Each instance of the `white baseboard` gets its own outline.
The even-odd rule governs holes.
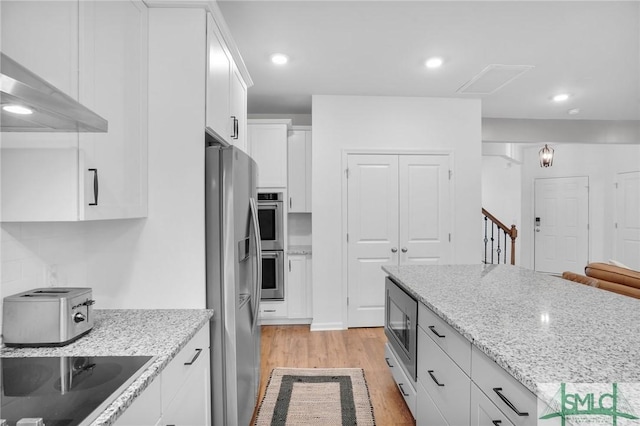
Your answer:
[[[260,325],[308,325],[313,321],[309,318],[305,319],[305,318],[300,319],[278,318],[271,318],[267,319],[260,319]]]
[[[321,331],[340,330],[344,330],[348,328],[341,322],[337,322],[323,323],[312,322],[311,325],[310,330],[313,331]]]

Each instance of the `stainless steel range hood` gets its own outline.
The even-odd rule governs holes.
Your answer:
[[[107,132],[108,124],[106,120],[56,88],[0,51],[0,104],[2,105],[0,119],[0,131],[5,132]],[[7,105],[16,105],[29,108],[32,114],[17,114],[4,110]]]

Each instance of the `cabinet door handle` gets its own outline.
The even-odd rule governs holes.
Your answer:
[[[236,116],[231,116],[231,117],[233,121],[233,132],[231,136],[232,139],[238,139],[239,133],[239,121]]]
[[[428,327],[432,333],[434,333],[437,337],[441,338],[445,338],[447,336],[438,333],[436,329],[435,331],[435,326],[428,326]]]
[[[292,197],[290,197],[289,202],[289,206],[291,210],[292,207]]]
[[[399,382],[398,386],[403,396],[408,397],[409,395],[409,394],[405,392],[402,385],[404,384],[400,383]]]
[[[390,364],[389,360],[390,359],[385,357],[385,360],[388,366],[388,367],[393,368],[394,368],[394,366]]]
[[[427,370],[428,374],[430,375],[432,379],[437,385],[438,386],[444,387],[445,385],[442,383],[438,382],[438,381],[434,375],[434,370]]]
[[[94,202],[87,205],[93,206],[97,206],[98,204],[99,187],[98,172],[97,168],[91,168],[87,170],[94,173],[93,180],[93,181]]]
[[[291,260],[288,261],[289,267],[289,272],[291,272]]]
[[[507,397],[502,394],[502,388],[496,387],[497,388],[493,388],[493,390],[507,406],[513,410],[518,416],[527,416],[530,415],[526,412],[520,412],[511,401],[506,398]]]
[[[397,249],[396,247],[392,247],[391,250],[392,253],[397,253]]]
[[[202,349],[198,348],[197,350],[196,348],[196,353],[192,359],[190,359],[192,360],[183,364],[185,365],[192,365],[200,355],[202,351]]]
[[[499,425],[503,422],[500,420],[493,420],[492,422],[494,426],[501,426]]]
[[[409,250],[405,247],[404,247],[400,250],[404,253],[405,253]]]

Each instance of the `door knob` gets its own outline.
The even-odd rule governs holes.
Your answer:
[[[404,247],[400,250],[404,253],[405,253],[409,250],[405,247]]]
[[[396,253],[398,251],[396,247],[392,247],[391,250],[392,253]]]

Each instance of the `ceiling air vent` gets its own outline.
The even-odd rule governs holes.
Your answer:
[[[458,89],[457,93],[473,95],[485,95],[493,93],[504,86],[511,81],[534,67],[530,65],[510,65],[490,64],[478,74]]]

